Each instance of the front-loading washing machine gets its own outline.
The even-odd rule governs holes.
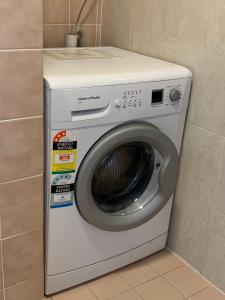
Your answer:
[[[191,84],[191,73],[187,68],[123,50],[108,47],[98,48],[60,49],[44,50],[45,101],[45,126],[46,136],[45,151],[46,155],[45,170],[46,235],[45,272],[46,294],[50,294],[84,282],[133,262],[164,248],[166,244],[172,201],[179,170],[179,156]]]

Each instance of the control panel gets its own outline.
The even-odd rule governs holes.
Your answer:
[[[163,104],[166,105],[174,105],[179,103],[183,98],[184,89],[182,86],[182,84],[175,85],[171,85],[169,84],[163,89],[152,90],[152,95],[151,102],[152,106],[158,106]]]
[[[152,90],[152,93],[151,104],[154,105],[162,104],[164,99],[164,89],[158,89],[160,90],[156,89],[158,90]]]
[[[84,88],[52,91],[52,93],[46,96],[50,97],[48,103],[49,107],[47,108],[49,112],[48,117],[51,122],[73,122],[92,120],[100,122],[104,122],[108,119],[115,121],[137,119],[178,113],[187,109],[190,83],[190,80],[183,78],[180,79],[139,83],[124,84],[112,86],[108,86],[88,88]]]
[[[182,84],[178,84],[172,85],[174,84],[169,84],[168,86],[167,84],[165,96],[166,103],[175,104],[181,102],[183,100],[184,92],[184,86]]]
[[[140,111],[147,110],[150,108],[153,110],[162,110],[163,106],[166,110],[169,106],[173,111],[174,109],[177,111],[181,108],[184,95],[185,85],[182,80],[158,82],[144,83],[133,85],[126,85],[127,89],[121,86],[119,94],[117,93],[116,97],[113,103],[114,108],[118,111]]]
[[[135,108],[137,107],[141,107],[142,105],[143,90],[142,89],[138,89],[136,90],[128,90],[123,92],[122,94],[122,98],[115,101],[115,108],[119,109],[123,108],[124,109],[128,107],[131,108],[131,107]]]

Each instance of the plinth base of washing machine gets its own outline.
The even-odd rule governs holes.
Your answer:
[[[46,291],[46,296],[54,293],[82,283],[110,272],[148,256],[152,254],[165,248],[167,237],[167,233],[165,233],[160,236],[140,246],[129,251],[116,256],[106,260],[81,268],[60,274],[53,275],[46,278],[46,286],[48,287]]]

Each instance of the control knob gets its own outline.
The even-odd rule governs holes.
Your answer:
[[[169,97],[172,102],[176,102],[180,100],[181,98],[181,93],[180,91],[176,89],[172,89],[170,93]]]

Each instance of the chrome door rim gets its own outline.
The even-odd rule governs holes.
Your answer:
[[[172,141],[163,133],[158,129],[149,123],[135,121],[137,122],[131,122],[115,127],[98,140],[88,152],[81,164],[78,171],[75,184],[75,197],[79,212],[86,221],[99,228],[110,231],[121,231],[130,229],[138,226],[144,223],[158,213],[171,197],[174,191],[177,181],[179,166],[179,160],[176,148]],[[162,158],[162,164],[158,176],[159,188],[154,197],[142,208],[131,214],[123,215],[110,214],[103,211],[98,207],[92,195],[91,188],[92,179],[95,169],[99,162],[104,156],[115,148],[131,142],[138,142],[147,144],[155,148],[160,154]]]

